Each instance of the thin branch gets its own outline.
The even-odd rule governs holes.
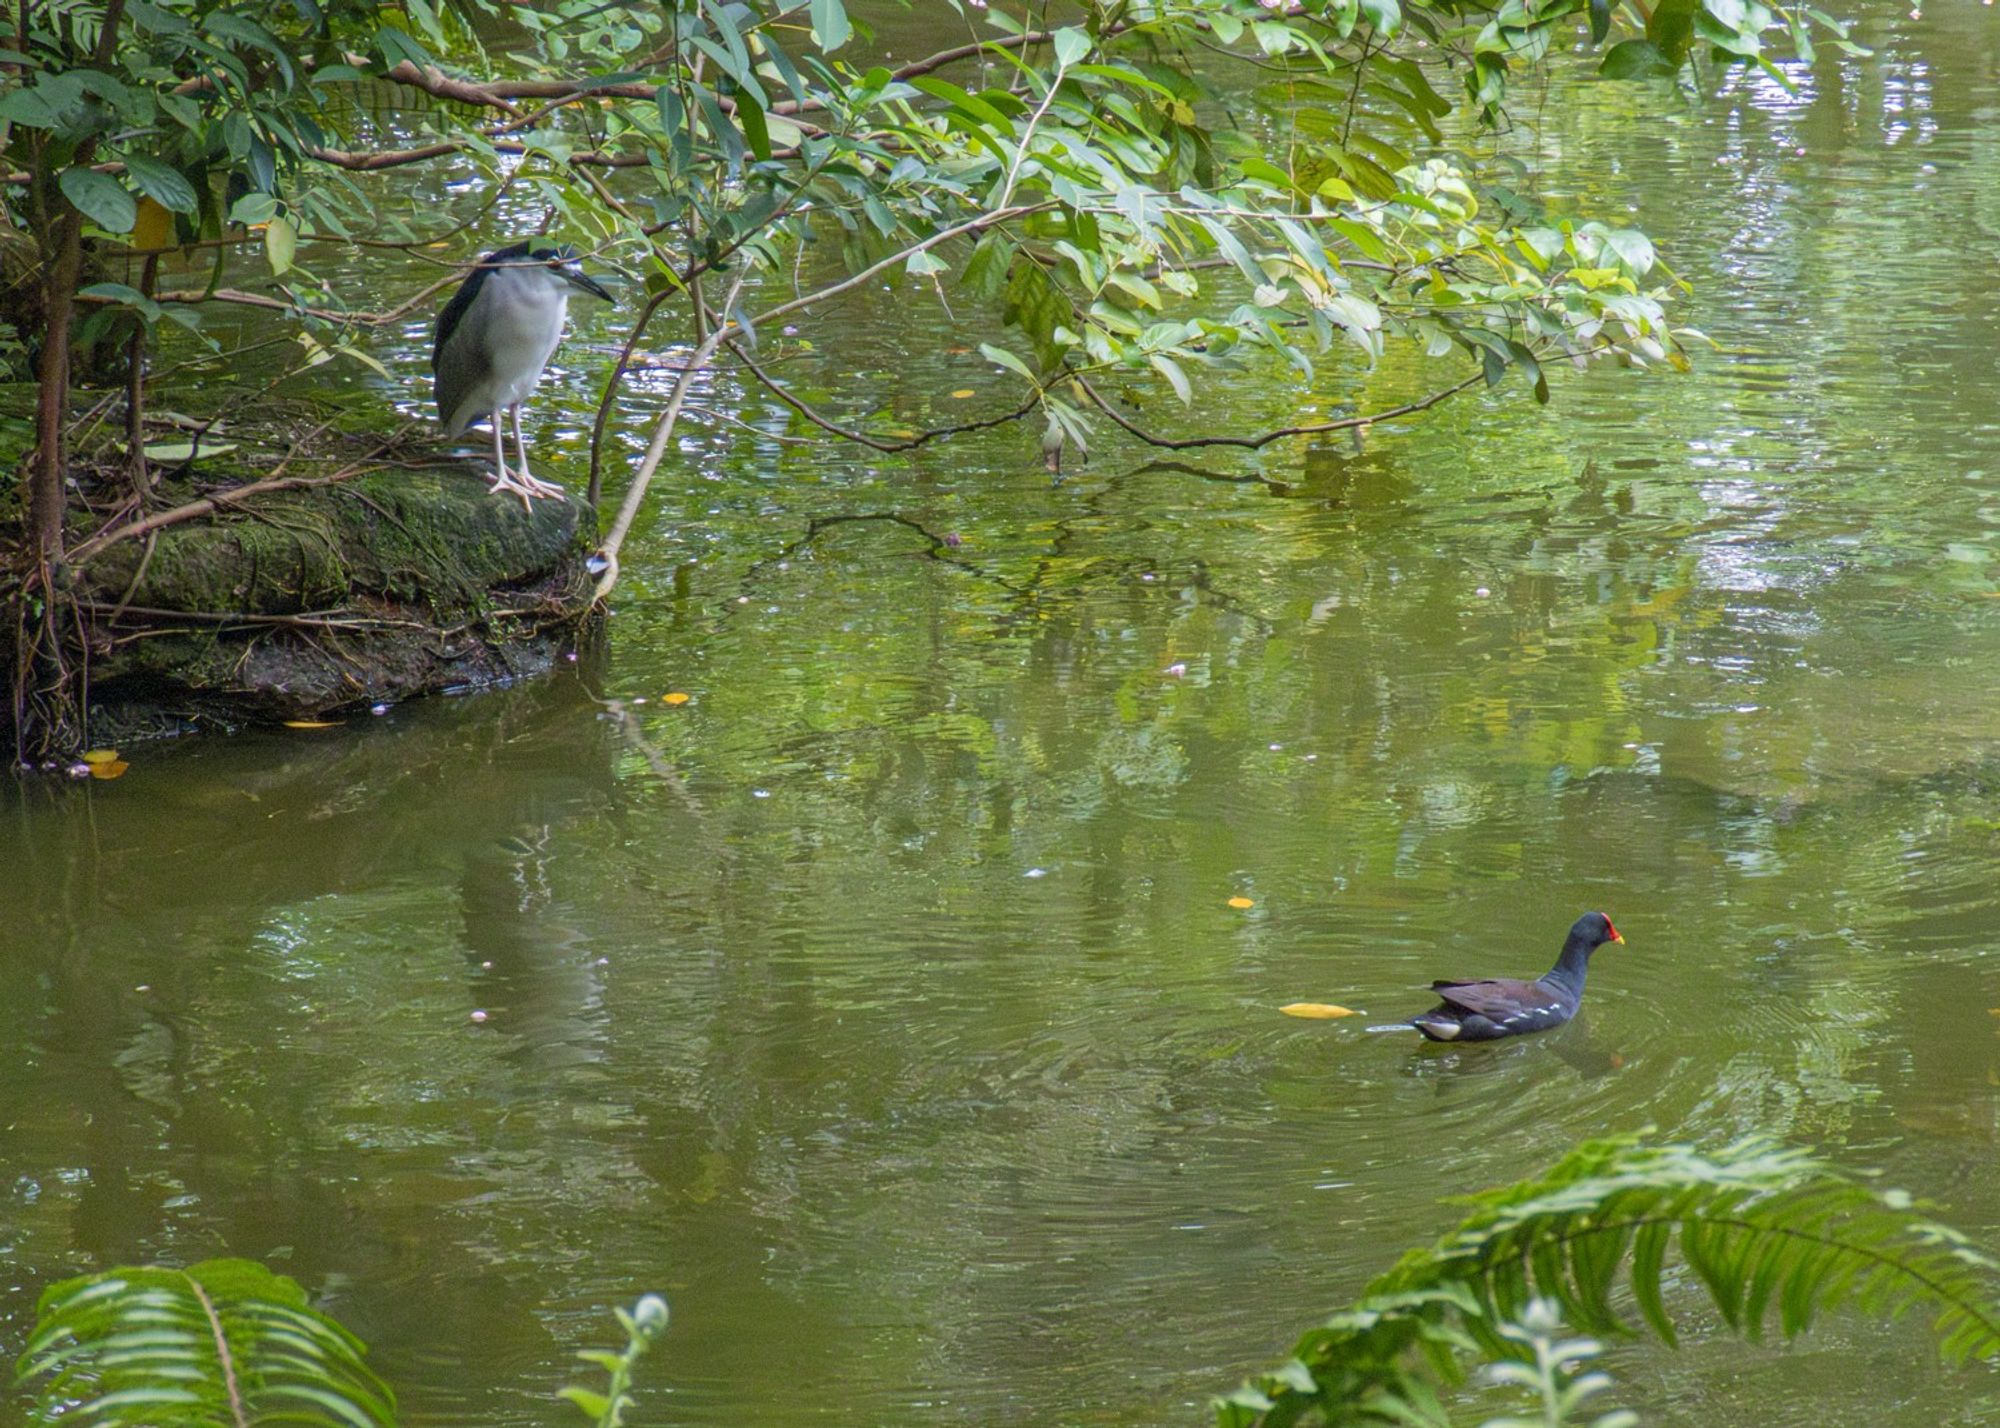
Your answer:
[[[727,316],[721,319],[690,358],[675,385],[640,466],[627,493],[612,528],[598,554],[605,564],[592,597],[601,603],[615,583],[619,575],[618,553],[643,501],[646,492],[662,458],[693,380],[728,334]],[[740,267],[722,306],[724,315],[734,307],[748,274],[748,267]]]
[[[1066,67],[1058,60],[1056,71],[1049,79],[1048,90],[1024,127],[1009,164],[1002,189],[995,206],[1003,209],[1011,202],[1021,169],[1028,157],[1035,131],[1053,104],[1065,75]]]
[[[154,295],[155,302],[191,305],[207,302],[218,302],[290,313],[295,312],[337,323],[381,326],[399,322],[412,310],[461,278],[461,273],[454,271],[395,307],[381,312],[347,311],[323,308],[229,288],[219,288],[212,291],[193,289],[168,291]],[[93,304],[115,304],[119,299],[79,292],[76,301]]]
[[[651,295],[632,326],[603,387],[593,420],[590,449],[590,465],[586,499],[594,511],[600,498],[602,483],[602,447],[610,411],[637,347],[652,319],[671,294],[669,290],[664,289]]]
[[[882,259],[860,272],[827,287],[780,304],[763,312],[755,319],[754,326],[760,329],[775,319],[826,300],[859,286],[891,267],[907,261],[911,256],[947,241],[1003,223],[1058,207],[1054,200],[1000,209],[943,230]]]
[[[233,508],[255,496],[283,490],[331,485],[363,473],[374,458],[394,447],[417,422],[412,419],[358,461],[327,476],[271,478],[215,492],[191,502],[108,531],[100,529],[73,549],[71,563],[78,566],[113,542],[136,537],[158,529]]]
[[[195,611],[128,605],[111,606],[98,601],[78,600],[77,609],[90,614],[107,614],[114,619],[124,616],[192,622],[196,624],[226,626],[273,626],[289,628],[333,629],[403,628],[430,630],[436,628],[422,621],[389,618],[332,611],[327,613],[277,614],[272,613]],[[492,611],[493,614],[522,614],[526,611]]]
[[[732,337],[725,341],[732,355],[763,385],[785,404],[811,423],[832,434],[884,454],[893,454],[914,450],[931,442],[952,436],[999,426],[1021,419],[1041,403],[1041,394],[1037,392],[1018,408],[1008,413],[952,426],[924,431],[911,438],[883,441],[838,425],[809,406],[772,377]]]
[[[1183,450],[1207,447],[1231,447],[1255,450],[1282,439],[1352,429],[1427,410],[1484,380],[1484,373],[1476,373],[1463,381],[1413,402],[1374,413],[1317,423],[1277,428],[1252,437],[1218,436],[1171,438],[1155,436],[1134,424],[1105,399],[1087,379],[1075,372],[1070,374],[1096,406],[1129,434],[1149,445],[1164,449]]]

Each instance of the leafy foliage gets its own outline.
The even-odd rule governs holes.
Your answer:
[[[41,1295],[36,1328],[16,1366],[17,1381],[35,1386],[38,1420],[154,1428],[284,1422],[362,1428],[395,1423],[394,1394],[363,1362],[364,1345],[334,1320],[311,1309],[299,1284],[250,1261],[221,1258],[180,1270],[157,1267],[123,1268],[63,1281]]]
[[[1507,1327],[1524,1319],[1537,1296],[1558,1307],[1563,1318],[1596,1334],[1630,1331],[1612,1298],[1622,1275],[1641,1319],[1670,1344],[1676,1337],[1665,1294],[1672,1259],[1684,1265],[1730,1326],[1755,1340],[1773,1320],[1788,1338],[1805,1330],[1818,1315],[1845,1304],[1887,1321],[1922,1310],[1948,1363],[2000,1356],[2000,1305],[1994,1297],[1994,1262],[1954,1232],[1919,1215],[1908,1196],[1860,1186],[1803,1152],[1750,1140],[1709,1155],[1684,1146],[1646,1147],[1629,1138],[1588,1142],[1540,1177],[1471,1198],[1472,1214],[1434,1249],[1414,1251],[1371,1285],[1354,1305],[1302,1337],[1288,1362],[1217,1403],[1220,1428],[1300,1423],[1447,1423],[1437,1387],[1460,1380],[1467,1357],[1533,1361],[1532,1340]]]
[[[1517,1386],[1533,1394],[1540,1411],[1533,1416],[1513,1415],[1487,1420],[1481,1428],[1564,1428],[1581,1422],[1580,1416],[1589,1401],[1611,1388],[1611,1379],[1601,1371],[1578,1371],[1604,1351],[1596,1340],[1558,1338],[1562,1320],[1554,1302],[1538,1298],[1528,1305],[1519,1323],[1499,1325],[1500,1335],[1528,1352],[1527,1361],[1504,1360],[1488,1367],[1487,1375],[1493,1382]],[[1587,1428],[1633,1428],[1637,1417],[1628,1411],[1618,1410],[1591,1419]]]
[[[637,1362],[668,1326],[669,1312],[666,1301],[657,1294],[642,1295],[630,1312],[620,1309],[615,1312],[628,1340],[620,1352],[589,1350],[580,1352],[578,1358],[604,1369],[610,1375],[607,1389],[602,1393],[575,1385],[561,1389],[561,1397],[576,1405],[599,1428],[623,1428],[625,1412],[634,1404],[628,1390]]]
[[[943,5],[990,37],[894,71],[851,58],[870,31],[840,0],[812,0],[804,30],[788,0],[678,0],[662,5],[464,0],[458,8],[312,0],[251,14],[210,0],[127,0],[107,38],[102,5],[30,6],[25,67],[0,89],[0,116],[28,136],[33,171],[102,234],[217,240],[254,227],[272,273],[295,291],[316,286],[300,242],[347,239],[371,208],[355,174],[434,159],[468,159],[544,200],[556,222],[641,271],[651,296],[685,292],[734,261],[777,271],[802,244],[841,255],[845,267],[993,302],[1019,344],[987,347],[996,366],[1031,384],[1055,447],[1086,440],[1092,374],[1156,380],[1191,402],[1190,368],[1270,354],[1306,380],[1335,345],[1378,359],[1392,338],[1469,356],[1489,384],[1515,370],[1546,401],[1546,359],[1679,360],[1662,305],[1673,284],[1639,234],[1585,221],[1531,221],[1487,198],[1466,159],[1419,155],[1443,142],[1454,76],[1485,123],[1501,120],[1511,77],[1566,44],[1612,40],[1603,72],[1632,79],[1682,70],[1700,39],[1720,60],[1763,63],[1774,36],[1809,58],[1818,11],[1735,0],[1504,0],[1149,0],[1093,0],[1070,27],[1033,29],[1033,7]],[[480,43],[470,19],[502,20],[531,42],[500,54]],[[93,295],[145,321],[183,312],[100,290]],[[1231,63],[1269,72],[1246,115]],[[758,344],[753,285],[733,316],[744,348]],[[340,147],[388,132],[438,140],[402,149]],[[380,113],[376,78],[397,80],[396,114]],[[338,314],[342,294],[321,285],[310,306]],[[468,123],[465,103],[505,112],[501,122]],[[524,116],[510,94],[541,102]]]

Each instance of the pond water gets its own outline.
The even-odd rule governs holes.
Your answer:
[[[722,378],[699,394],[741,422],[692,424],[627,555],[607,652],[544,684],[410,706],[344,726],[141,748],[115,784],[1,789],[0,1341],[14,1347],[52,1277],[124,1261],[248,1254],[298,1277],[368,1341],[415,1424],[555,1424],[574,1349],[611,1340],[610,1307],[661,1290],[676,1321],[642,1375],[640,1424],[1184,1423],[1451,1215],[1440,1198],[1527,1174],[1584,1136],[1643,1129],[1697,1141],[1776,1132],[1936,1198],[1948,1222],[2000,1244],[2000,898],[2000,385],[1990,292],[2000,218],[2000,19],[1971,0],[1861,7],[1873,59],[1823,58],[1792,94],[1750,75],[1702,105],[1579,82],[1510,145],[1556,156],[1542,198],[1642,225],[1698,288],[1685,316],[1717,340],[1690,375],[1572,373],[1543,410],[1512,385],[1331,446],[1158,464],[1111,436],[1058,485],[1039,468],[1033,431],[1006,430],[898,459],[786,440],[784,412]],[[1619,1349],[1620,1398],[1657,1424],[2000,1421],[1991,1378],[1932,1369],[1917,1334],[1837,1322],[1793,1351]],[[843,418],[921,425],[1013,400],[936,305],[883,292],[830,320],[787,372]],[[1601,955],[1578,1023],[1520,1044],[1451,1050],[1277,1014],[1302,998],[1408,1016],[1431,976],[1540,973],[1573,916],[1606,909],[1629,940]],[[1182,434],[1292,421],[1301,395],[1269,376],[1206,381],[1195,413],[1154,398],[1145,418]],[[608,325],[566,348],[543,439],[575,453]],[[1331,370],[1307,405],[1381,407],[1440,384],[1438,369]],[[381,352],[414,377],[426,333]]]

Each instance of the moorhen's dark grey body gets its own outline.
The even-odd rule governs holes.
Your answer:
[[[1436,1008],[1412,1018],[1410,1024],[1428,1038],[1438,1041],[1480,1041],[1546,1030],[1568,1022],[1580,1007],[1590,955],[1601,945],[1625,941],[1604,913],[1592,912],[1580,917],[1570,930],[1557,963],[1548,974],[1534,981],[1501,979],[1468,981],[1434,981],[1432,986],[1443,998]]]

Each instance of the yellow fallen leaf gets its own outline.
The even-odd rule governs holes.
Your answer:
[[[1335,1019],[1355,1015],[1351,1009],[1334,1004],[1307,1002],[1299,1002],[1283,1006],[1279,1009],[1286,1015],[1309,1019]]]
[[[119,758],[116,750],[108,749],[96,749],[85,752],[81,757],[86,764],[95,765],[113,762]]]
[[[677,691],[666,694],[662,698],[662,702],[668,705],[676,706],[688,703],[692,697],[686,693]]]
[[[283,722],[286,728],[301,729],[322,729],[340,727],[344,721],[288,720]]]
[[[1254,900],[1240,896],[1228,898],[1227,905],[1231,908],[1241,910],[1251,908],[1255,906]]]
[[[114,759],[107,761],[97,762],[89,764],[90,774],[93,779],[107,780],[119,778],[128,770],[129,764],[124,761]]]
[[[951,397],[955,399],[965,399],[973,397],[976,394],[974,389],[957,389],[950,393]]]

